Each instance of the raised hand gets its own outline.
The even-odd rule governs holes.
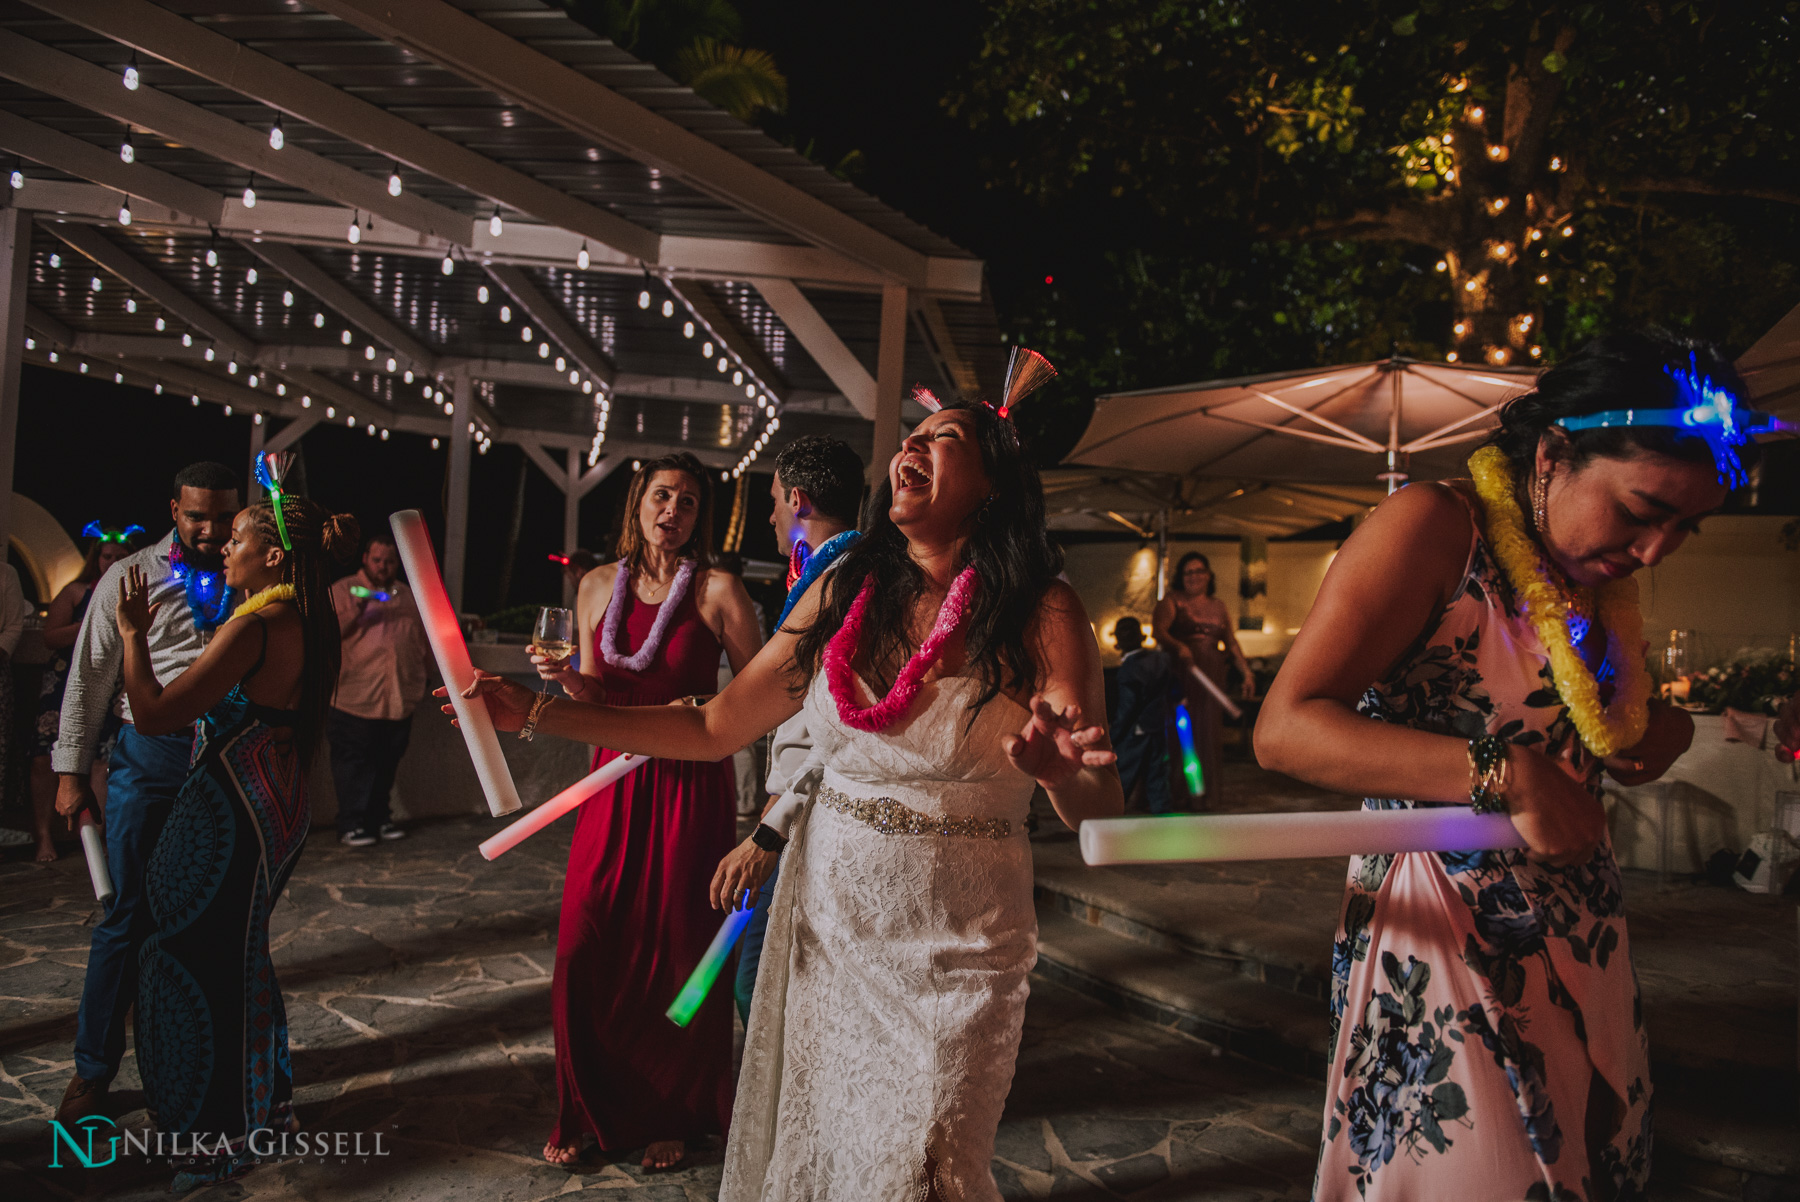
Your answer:
[[[1059,713],[1041,694],[1031,697],[1029,706],[1030,716],[1019,734],[1004,737],[1003,748],[1012,763],[1048,790],[1062,785],[1086,767],[1102,767],[1116,761],[1115,753],[1105,748],[1106,734],[1102,726],[1084,724],[1081,707],[1074,704]]]
[[[465,698],[480,699],[486,706],[496,731],[514,732],[522,728],[527,714],[537,695],[530,689],[499,676],[475,668],[475,680],[462,694]],[[460,728],[460,723],[454,717],[454,705],[446,703],[441,708],[444,713],[452,716],[452,725]],[[448,699],[448,687],[439,687],[432,695]]]
[[[141,633],[147,633],[163,603],[159,602],[153,604],[149,601],[147,577],[139,565],[131,565],[121,582],[120,594],[115,607],[115,619],[122,638],[130,639]]]

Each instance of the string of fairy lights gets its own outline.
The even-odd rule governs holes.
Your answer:
[[[745,402],[754,403],[761,428],[732,468],[721,472],[722,480],[735,480],[751,468],[780,427],[780,403],[752,366],[668,280],[645,271],[645,282],[636,299],[639,310],[651,310],[653,285],[668,293],[658,307],[663,318],[679,322],[683,339],[697,341],[698,354],[721,376],[729,375],[732,386],[744,388]],[[571,364],[572,347],[552,351],[551,340],[521,313],[520,340],[535,346],[537,355],[594,400],[594,432],[586,460],[591,468],[603,454],[613,399],[607,383]],[[416,371],[394,352],[367,341],[362,349],[372,385],[379,392],[380,369],[413,385]],[[457,417],[455,402],[441,374],[422,380],[422,396],[447,417]],[[462,415],[477,452],[485,455],[493,445],[493,430],[477,412]],[[267,369],[240,363],[235,354],[226,354],[224,365],[230,377],[244,371],[244,383],[253,390],[266,383]],[[373,231],[373,216],[354,208],[345,241],[356,247]],[[500,324],[512,324],[512,307],[484,283],[475,292],[482,307],[496,302]],[[267,133],[269,148],[280,152],[288,143],[282,116],[276,113]],[[132,126],[126,125],[117,151],[127,166],[138,160]],[[135,50],[120,75],[126,90],[137,91],[142,81]],[[387,195],[398,198],[407,190],[398,161],[393,161],[386,180]],[[452,243],[439,262],[442,276],[455,274],[460,250]],[[251,171],[240,196],[244,209],[256,208],[256,175]],[[498,239],[506,227],[498,203],[488,218],[488,234]],[[117,217],[120,227],[132,226],[131,195],[123,193]],[[219,270],[216,229],[203,257],[207,269]],[[586,272],[593,259],[583,238],[575,256],[575,269]],[[24,170],[15,166],[8,179],[15,192],[26,185]],[[391,429],[364,421],[366,433],[387,441]],[[349,348],[358,340],[355,331],[347,326],[340,331],[340,344]],[[89,314],[93,311],[92,295],[104,290],[100,275],[90,278]],[[205,362],[216,362],[220,353],[210,340],[201,350]],[[290,287],[281,293],[281,306],[292,310],[297,299]],[[260,274],[252,265],[243,274],[244,285],[256,286]],[[323,330],[328,320],[323,309],[312,315],[313,328]],[[50,269],[61,269],[61,254],[53,251],[46,257]],[[160,313],[153,321],[158,333],[166,332],[170,321]],[[128,315],[138,312],[137,297],[128,295],[124,305]],[[184,349],[196,345],[192,330],[180,334]],[[62,353],[52,347],[45,351],[50,364],[59,364]],[[307,410],[315,404],[311,394],[301,393],[298,404]],[[288,383],[274,381],[276,396],[288,396]],[[336,405],[324,405],[326,420],[337,419]],[[492,381],[478,383],[492,403]],[[91,363],[81,358],[77,371],[88,375]],[[26,350],[37,350],[38,339],[26,337]],[[356,414],[345,415],[347,427],[359,425]],[[256,324],[262,325],[261,302],[257,303]],[[189,394],[192,405],[201,404],[198,392]],[[253,410],[253,421],[261,425],[264,415]],[[124,383],[125,373],[114,371],[115,382]],[[165,385],[157,380],[153,391],[162,395]],[[193,268],[195,283],[201,282],[198,266]],[[235,411],[229,403],[223,405],[226,416]],[[431,446],[438,449],[441,440],[433,436]],[[362,372],[352,376],[360,384]]]

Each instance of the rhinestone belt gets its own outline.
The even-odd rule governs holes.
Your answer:
[[[817,801],[828,808],[862,822],[883,834],[898,835],[919,835],[932,834],[997,840],[1009,837],[1013,830],[1010,819],[934,816],[919,812],[891,798],[862,799],[850,797],[828,787],[821,787],[816,794]]]

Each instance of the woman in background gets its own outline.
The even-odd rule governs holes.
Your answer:
[[[1216,598],[1216,580],[1207,556],[1195,551],[1184,554],[1176,564],[1175,588],[1153,610],[1153,630],[1158,644],[1176,659],[1176,674],[1185,692],[1196,748],[1201,764],[1204,794],[1191,799],[1195,808],[1217,809],[1222,793],[1222,755],[1224,712],[1217,699],[1194,675],[1200,671],[1222,690],[1226,688],[1228,668],[1235,663],[1242,677],[1241,691],[1245,700],[1254,697],[1254,678],[1236,639],[1233,620],[1225,604]]]
[[[37,716],[31,750],[30,778],[37,842],[36,861],[53,862],[58,856],[53,839],[57,777],[51,766],[51,753],[59,735],[60,717],[74,643],[79,633],[95,583],[115,563],[133,553],[144,530],[134,524],[122,530],[106,530],[95,521],[83,533],[92,539],[80,573],[50,601],[41,636],[52,654],[40,687]],[[93,761],[90,778],[96,799],[104,813],[106,766],[120,726],[118,717],[109,716],[104,734]]]

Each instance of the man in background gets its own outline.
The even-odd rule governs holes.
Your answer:
[[[1151,814],[1173,811],[1167,731],[1170,723],[1170,700],[1176,687],[1169,658],[1161,652],[1147,648],[1140,620],[1129,616],[1118,618],[1112,634],[1122,657],[1117,673],[1117,707],[1111,727],[1127,807],[1131,807],[1137,787],[1142,784],[1144,802]]]
[[[771,490],[774,506],[771,520],[781,552],[790,557],[787,598],[774,627],[778,630],[804,592],[855,539],[863,487],[863,461],[846,443],[827,437],[809,434],[795,439],[778,454]],[[778,726],[773,736],[766,786],[769,795],[763,813],[790,788],[811,752],[812,742],[803,711]],[[758,893],[755,912],[741,938],[735,997],[742,1018],[747,1022],[779,866]]]
[[[152,672],[164,686],[186,671],[200,655],[215,630],[229,619],[235,600],[224,584],[222,554],[241,504],[237,474],[220,463],[199,462],[184,468],[175,476],[170,507],[175,528],[160,541],[115,563],[96,583],[72,653],[52,767],[59,777],[56,807],[73,829],[83,809],[98,814],[89,773],[122,677],[123,644],[114,612],[125,573],[135,566],[149,578],[149,602],[158,605],[148,636]],[[117,894],[93,930],[75,1041],[75,1072],[56,1115],[65,1124],[105,1111],[108,1090],[124,1054],[126,1015],[136,998],[138,949],[155,925],[144,890],[144,868],[188,772],[192,732],[145,737],[132,724],[128,701],[120,697],[125,722],[110,760],[104,826],[108,867]]]
[[[429,648],[410,586],[399,580],[399,556],[392,538],[380,533],[369,540],[359,571],[334,583],[331,593],[342,636],[341,667],[337,690],[327,720],[333,781],[338,796],[337,826],[341,844],[358,848],[404,837],[405,832],[390,821],[390,801],[398,766],[408,744],[412,714],[426,691]]]

